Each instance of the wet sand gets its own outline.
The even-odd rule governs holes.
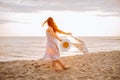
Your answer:
[[[61,60],[67,63],[68,66],[70,66],[70,68],[66,70],[55,71],[50,67],[48,62],[44,60],[40,59],[41,60],[20,60],[5,62],[0,62],[0,80],[120,80],[120,51],[108,51],[110,52],[106,52],[90,53],[82,55],[71,56],[67,57],[61,57]]]

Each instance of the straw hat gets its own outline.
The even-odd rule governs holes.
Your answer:
[[[67,51],[71,48],[71,44],[70,40],[67,39],[63,39],[60,44],[60,49],[63,51]]]

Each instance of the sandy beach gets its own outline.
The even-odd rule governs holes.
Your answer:
[[[0,80],[120,80],[120,51],[108,51],[110,52],[105,52],[91,53],[82,55],[78,55],[65,57],[61,57],[62,61],[66,62],[69,67],[70,65],[70,68],[66,70],[62,70],[55,72],[57,71],[52,70],[52,68],[48,65],[51,64],[46,61],[41,59],[39,60],[20,60],[5,62],[0,62]]]

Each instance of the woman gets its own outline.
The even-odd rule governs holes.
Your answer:
[[[51,59],[52,63],[52,68],[53,66],[55,70],[59,70],[57,69],[57,65],[55,64],[59,64],[62,68],[63,69],[67,69],[67,68],[62,62],[60,59],[60,54],[59,49],[57,45],[57,40],[61,41],[63,40],[59,38],[56,33],[61,33],[67,35],[71,35],[71,33],[68,33],[63,31],[59,29],[58,28],[54,21],[52,17],[49,17],[43,24],[43,26],[42,24],[43,27],[46,22],[48,24],[48,28],[46,30],[47,41],[46,52],[44,56],[45,59]]]

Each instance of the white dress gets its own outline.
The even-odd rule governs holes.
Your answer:
[[[47,42],[46,51],[44,57],[44,59],[51,59],[52,61],[56,60],[60,58],[60,54],[59,49],[57,45],[57,41],[53,35],[51,34],[53,33],[51,33],[47,31],[46,30]]]

